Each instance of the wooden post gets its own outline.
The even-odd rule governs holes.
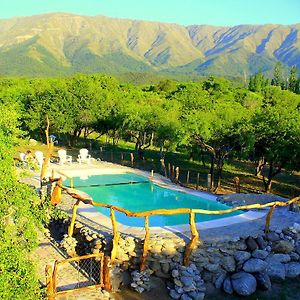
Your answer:
[[[111,151],[111,161],[112,163],[114,159],[113,155],[113,151]]]
[[[187,266],[188,266],[190,258],[190,255],[192,251],[196,246],[198,241],[199,241],[199,234],[196,227],[195,218],[195,214],[192,210],[190,213],[190,220],[191,236],[191,240],[189,244],[187,246],[185,250],[184,257],[184,265]]]
[[[212,186],[212,178],[210,172],[207,176],[207,190],[210,191]]]
[[[171,166],[169,162],[168,164],[168,171],[169,177],[171,180]]]
[[[167,177],[167,169],[166,168],[164,159],[160,159],[162,169],[162,173],[163,172],[165,177]]]
[[[110,280],[110,258],[109,256],[105,256],[104,258],[103,269],[103,275],[104,289],[109,292],[110,290],[111,292],[112,288]]]
[[[71,222],[68,229],[68,236],[71,237],[72,237],[74,229],[74,226],[76,218],[77,211],[80,201],[81,200],[77,200],[73,207],[73,210]]]
[[[52,266],[48,265],[47,265],[45,269],[46,281],[46,285],[47,295],[49,300],[54,300],[53,280],[52,275],[53,277],[53,271]]]
[[[134,164],[134,154],[132,153],[130,153],[131,165],[133,168]]]
[[[92,152],[92,141],[90,141],[89,144],[90,152]]]
[[[115,216],[115,213],[113,208],[111,208],[110,211],[111,220],[112,224],[113,234],[113,245],[111,253],[111,263],[114,263],[117,253],[118,242],[119,240],[120,234],[117,230],[117,224]]]
[[[145,235],[143,247],[143,252],[141,260],[140,271],[143,272],[145,270],[147,257],[148,256],[149,244],[149,237],[150,233],[149,226],[149,218],[147,215],[145,218]]]
[[[238,177],[234,177],[234,180],[236,193],[240,193],[240,178]]]
[[[124,159],[124,156],[122,151],[121,153],[121,161],[125,160]]]
[[[103,160],[103,147],[100,147],[100,155],[99,155],[101,160]]]
[[[149,179],[152,180],[154,179],[154,170],[151,170],[150,176]]]
[[[197,173],[197,178],[196,189],[197,191],[199,187],[199,183],[200,177],[199,173]]]
[[[174,181],[175,177],[175,167],[176,166],[172,165],[171,174],[171,180]]]
[[[175,177],[175,181],[178,182],[179,182],[179,170],[180,172],[179,167],[176,167],[175,170],[176,176]]]
[[[186,184],[189,184],[190,175],[190,171],[188,169],[187,173]]]
[[[272,217],[274,210],[276,206],[277,205],[275,205],[271,207],[268,213],[266,219],[265,228],[264,232],[265,230],[265,233],[269,233],[271,217]]]

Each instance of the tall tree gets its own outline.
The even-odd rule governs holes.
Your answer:
[[[288,81],[288,89],[293,92],[296,92],[297,76],[298,71],[297,66],[293,65],[290,71],[290,75]]]
[[[272,85],[279,86],[283,89],[285,88],[285,82],[283,76],[282,64],[281,62],[277,62],[274,68],[273,78],[271,82]]]

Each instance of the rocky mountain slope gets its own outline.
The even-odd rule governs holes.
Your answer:
[[[273,69],[275,62],[280,61],[287,66],[297,65],[300,70],[300,40],[299,36],[300,24],[286,26],[269,24],[265,25],[242,25],[231,27],[223,27],[204,25],[181,26],[176,24],[120,19],[111,18],[103,16],[88,17],[62,13],[56,13],[27,17],[15,18],[0,20],[0,75],[16,75],[53,76],[70,74],[76,72],[102,72],[114,74],[128,72],[166,72],[174,74],[191,74],[236,76],[243,77],[261,71],[267,72]]]

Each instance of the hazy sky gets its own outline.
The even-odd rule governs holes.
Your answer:
[[[104,15],[114,17],[178,23],[185,25],[198,24],[225,25],[252,24],[263,24],[268,23],[289,24],[300,23],[300,0],[0,0],[0,18],[7,18],[15,16],[26,16],[43,13],[54,12],[70,12],[85,15]]]

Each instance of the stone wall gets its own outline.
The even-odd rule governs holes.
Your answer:
[[[148,271],[153,275],[165,279],[170,292],[170,296],[176,299],[200,299],[206,289],[198,290],[195,283],[204,280],[204,284],[213,284],[215,288],[222,289],[227,293],[245,296],[252,294],[258,289],[270,289],[273,281],[282,281],[286,279],[294,278],[300,275],[300,225],[296,224],[283,230],[271,231],[268,235],[251,236],[244,238],[236,238],[231,241],[210,243],[200,242],[197,247],[192,253],[189,266],[193,269],[192,279],[187,279],[185,275],[173,276],[182,264],[185,247],[188,242],[179,237],[174,237],[152,235],[150,241],[150,248],[147,261]],[[122,284],[126,285],[130,284],[130,275],[134,270],[138,270],[142,252],[143,240],[129,236],[121,235],[118,246],[116,267],[112,273],[113,285],[116,290]],[[109,256],[112,245],[112,237],[108,235],[103,235],[86,228],[77,222],[74,231],[74,242],[64,240],[61,244],[69,254],[74,253],[74,249],[79,255],[102,251]],[[191,282],[194,282],[195,289],[191,291]],[[144,276],[135,274],[135,278],[142,278]]]

